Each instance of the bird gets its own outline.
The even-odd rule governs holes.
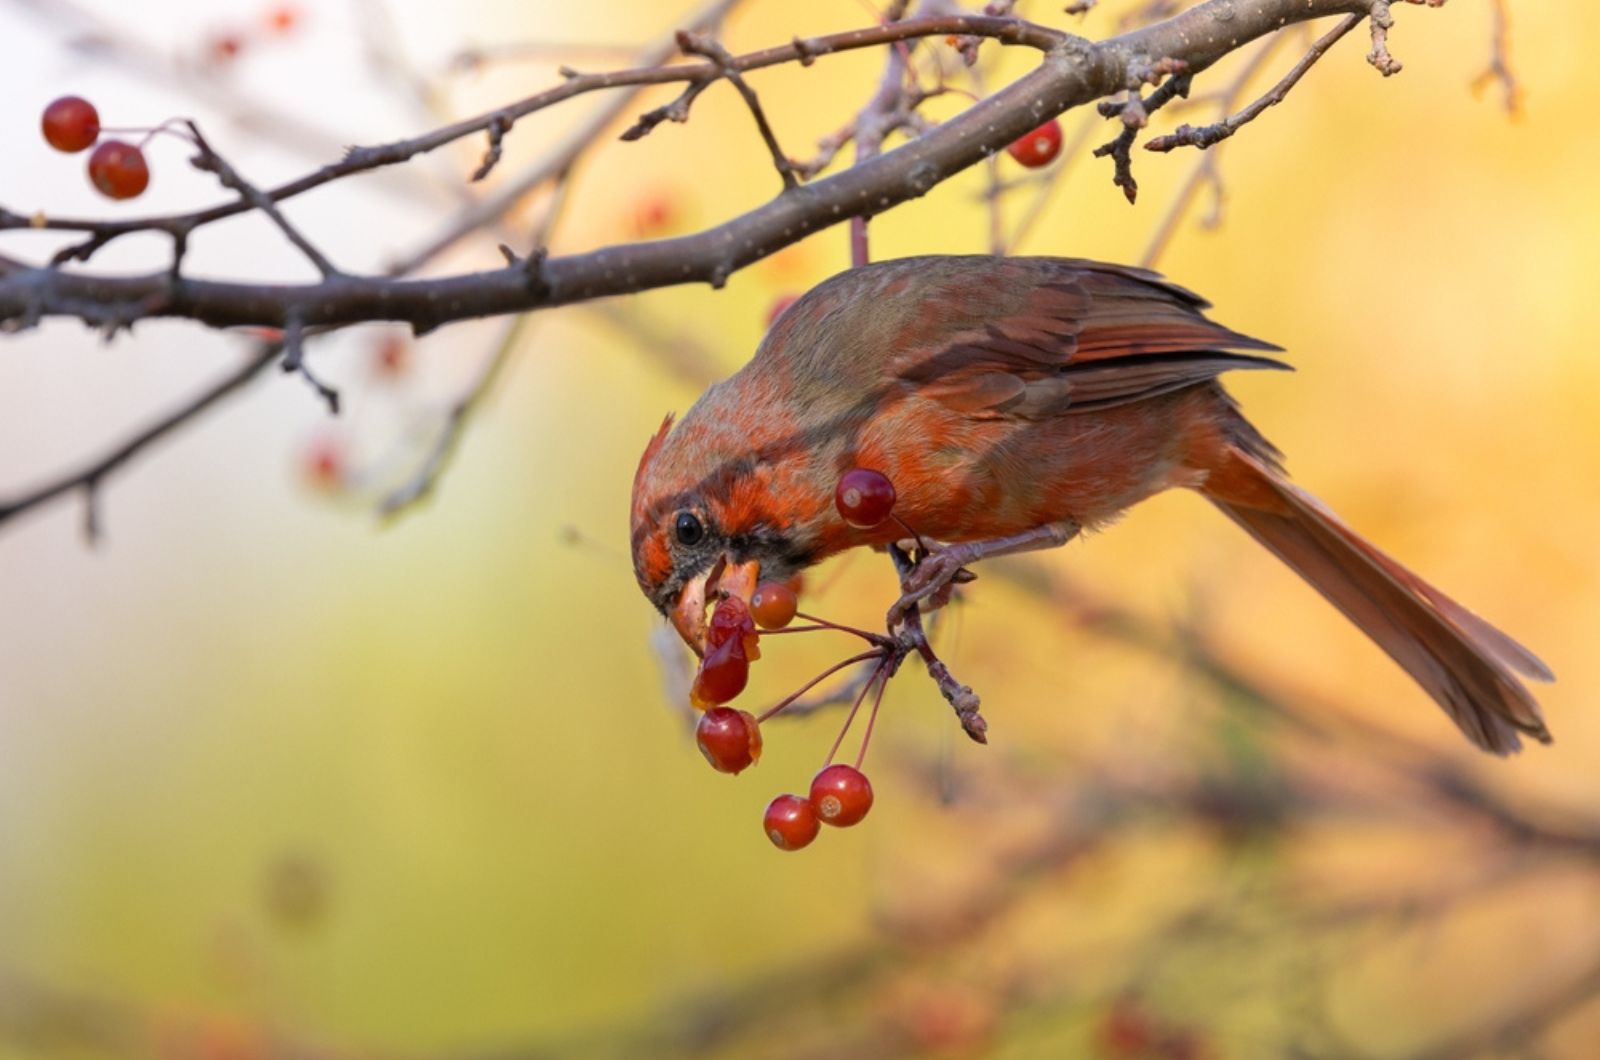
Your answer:
[[[1476,746],[1502,756],[1519,749],[1522,735],[1548,744],[1551,737],[1524,679],[1554,680],[1550,670],[1530,651],[1379,550],[1286,476],[1281,455],[1246,418],[1218,379],[1226,371],[1287,369],[1276,346],[1209,320],[1207,300],[1147,269],[1071,258],[937,255],[888,260],[853,268],[824,281],[783,310],[742,369],[709,387],[678,422],[669,414],[643,452],[632,485],[630,543],[636,578],[643,592],[697,654],[704,654],[707,607],[729,594],[748,597],[758,582],[781,581],[833,555],[858,547],[886,548],[910,530],[933,545],[888,616],[890,623],[987,556],[1060,546],[1084,530],[1105,527],[1136,502],[1173,487],[1196,491],[1314,587],[1406,671]],[[835,485],[854,467],[876,470],[893,482],[895,520],[864,530],[845,521],[834,506]]]

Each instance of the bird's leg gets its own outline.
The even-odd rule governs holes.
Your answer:
[[[916,651],[923,659],[930,676],[955,711],[964,732],[977,743],[987,744],[987,723],[980,712],[981,698],[969,687],[956,680],[942,660],[935,654],[922,623],[921,608],[913,603],[908,608],[895,637],[902,652]],[[891,544],[888,550],[904,583],[909,580],[917,564],[898,544]]]
[[[942,547],[923,557],[902,579],[902,595],[888,611],[887,621],[890,630],[903,621],[911,608],[944,589],[957,579],[965,566],[990,557],[1058,547],[1073,539],[1080,531],[1079,523],[1069,520],[1044,525],[1022,533],[999,538],[966,542]]]

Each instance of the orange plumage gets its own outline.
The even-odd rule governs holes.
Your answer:
[[[1516,675],[1547,679],[1550,673],[1530,653],[1378,551],[1285,479],[1272,446],[1245,420],[1215,378],[1224,370],[1286,367],[1262,355],[1277,348],[1207,320],[1205,300],[1145,270],[1059,258],[923,257],[875,264],[834,276],[783,312],[745,368],[709,389],[675,428],[666,422],[643,455],[633,488],[632,542],[636,574],[644,592],[693,641],[688,613],[703,608],[707,581],[737,567],[744,578],[781,579],[846,548],[883,544],[902,533],[890,523],[870,531],[852,529],[833,509],[833,489],[843,471],[860,465],[886,473],[898,489],[895,513],[926,537],[965,548],[1052,531],[1046,545],[1111,519],[1155,492],[1174,487],[1195,488],[1303,576],[1399,662],[1479,746],[1502,754],[1518,747],[1518,732],[1549,740],[1535,702]]]

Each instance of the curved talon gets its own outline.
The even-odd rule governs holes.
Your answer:
[[[889,628],[893,628],[904,620],[913,607],[949,588],[958,581],[971,580],[970,571],[966,579],[961,578],[964,570],[957,557],[948,552],[937,552],[924,557],[913,569],[902,584],[903,594],[888,611],[886,619]],[[948,601],[947,592],[940,604]]]

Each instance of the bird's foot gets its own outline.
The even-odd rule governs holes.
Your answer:
[[[886,617],[887,627],[892,630],[901,625],[914,607],[926,612],[937,609],[948,603],[955,586],[975,580],[976,575],[964,567],[965,557],[962,546],[954,546],[927,553],[919,559],[902,580],[902,595],[890,608]]]
[[[902,595],[889,610],[887,616],[888,629],[893,630],[903,623],[915,606],[928,611],[947,602],[953,586],[973,580],[976,576],[965,567],[984,558],[1058,547],[1076,536],[1080,528],[1076,521],[1051,523],[1008,537],[964,542],[939,548],[921,555],[908,570],[902,567]]]

